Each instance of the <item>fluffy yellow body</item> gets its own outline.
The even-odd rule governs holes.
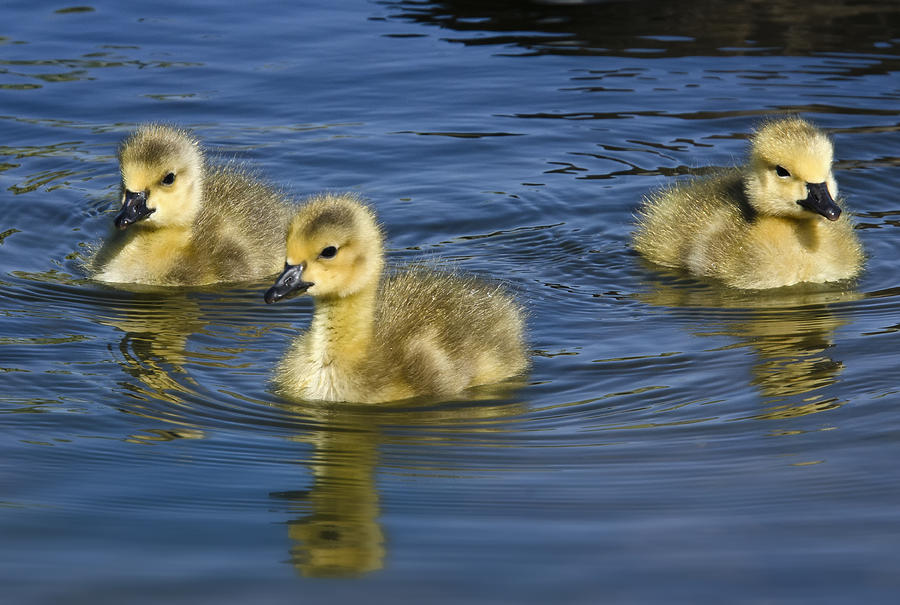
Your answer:
[[[669,267],[686,269],[694,274],[716,278],[733,287],[749,289],[765,289],[805,282],[828,282],[852,278],[860,272],[864,258],[861,245],[837,195],[837,185],[831,170],[833,150],[830,141],[820,130],[798,118],[790,118],[765,124],[752,138],[750,160],[746,166],[725,171],[711,177],[674,186],[648,196],[640,207],[633,243],[634,248],[650,261]]]
[[[273,189],[262,183],[241,167],[233,164],[214,165],[207,162],[198,142],[187,132],[167,126],[149,125],[140,128],[123,142],[118,152],[122,179],[122,211],[116,221],[118,228],[89,260],[93,277],[101,281],[161,285],[194,285],[254,279],[275,274],[283,265],[286,225],[295,208]]]
[[[301,290],[314,297],[315,313],[309,329],[295,340],[277,367],[275,379],[278,390],[287,398],[376,403],[422,395],[449,396],[473,386],[492,383],[524,373],[529,364],[524,342],[524,315],[520,306],[501,287],[460,275],[420,269],[406,269],[383,276],[383,235],[370,209],[351,196],[324,195],[313,200],[299,211],[288,229],[287,250],[287,269],[273,289],[278,288],[290,270],[302,280]]]

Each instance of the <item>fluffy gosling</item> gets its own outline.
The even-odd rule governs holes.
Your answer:
[[[289,224],[285,269],[265,295],[266,303],[305,293],[313,297],[315,309],[310,328],[294,341],[275,371],[275,384],[281,395],[295,399],[375,403],[426,395],[447,397],[476,385],[491,383],[524,373],[529,363],[523,339],[524,323],[523,310],[502,288],[453,274],[411,268],[383,276],[384,258],[383,234],[371,209],[352,196],[322,195],[303,206]]]
[[[728,170],[706,179],[697,179],[652,194],[643,201],[633,238],[633,247],[648,260],[664,266],[685,269],[696,275],[717,278],[733,288],[766,289],[806,282],[828,282],[847,279],[858,275],[863,265],[863,251],[850,219],[843,210],[832,169],[833,144],[822,131],[803,119],[792,117],[766,123],[752,135],[749,161],[745,166]]]
[[[295,207],[273,189],[257,180],[239,164],[211,164],[197,140],[187,131],[165,125],[149,124],[139,128],[122,142],[118,150],[121,178],[121,209],[113,221],[116,229],[88,263],[94,279],[106,282],[133,283],[168,286],[195,285],[256,279],[277,273],[284,258],[284,241],[287,223]]]

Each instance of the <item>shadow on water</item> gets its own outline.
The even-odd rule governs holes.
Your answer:
[[[468,45],[499,45],[525,48],[525,54],[548,54],[672,56],[755,54],[772,55],[806,55],[817,52],[870,52],[895,36],[900,26],[900,9],[896,3],[883,0],[872,0],[850,4],[837,0],[828,0],[807,5],[800,10],[795,2],[782,0],[722,3],[715,0],[688,3],[659,0],[630,1],[624,0],[491,0],[443,0],[428,2],[382,2],[396,12],[389,18],[442,27],[468,37],[447,39]]]

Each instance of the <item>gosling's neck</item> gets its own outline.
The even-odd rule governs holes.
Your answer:
[[[193,232],[190,225],[143,225],[139,223],[130,227],[122,236],[126,238],[127,246],[141,256],[141,263],[154,272],[163,272],[168,270],[190,244],[193,237]]]
[[[365,359],[372,341],[374,326],[375,303],[377,284],[373,284],[353,294],[343,297],[316,298],[314,315],[310,328],[310,353],[313,360],[323,366],[340,365],[351,366]]]
[[[790,238],[800,246],[800,250],[813,254],[828,246],[833,238],[835,224],[817,215],[812,215],[808,217],[765,215],[759,215],[757,219],[758,227],[762,233],[768,233],[773,240],[788,241],[784,238]]]

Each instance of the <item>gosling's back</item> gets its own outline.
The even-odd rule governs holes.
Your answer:
[[[703,179],[699,179],[650,194],[639,211],[637,228],[633,235],[633,247],[649,260],[668,267],[685,267],[699,274],[705,274],[706,258],[710,256],[724,256],[737,245],[743,228],[754,220],[755,214],[742,193],[742,173],[736,169]]]
[[[184,268],[174,267],[172,277],[186,284],[196,276],[206,275],[211,282],[228,282],[243,281],[273,275],[283,266],[284,246],[287,224],[297,207],[285,201],[281,193],[257,179],[254,175],[238,165],[209,166],[204,186],[204,203],[198,214],[193,227],[194,251],[184,258]]]
[[[383,282],[376,317],[375,341],[385,362],[399,370],[403,381],[408,382],[414,391],[439,394],[452,394],[473,386],[494,382],[523,373],[528,364],[523,344],[524,310],[501,286],[489,284],[470,276],[415,270],[389,275]]]

